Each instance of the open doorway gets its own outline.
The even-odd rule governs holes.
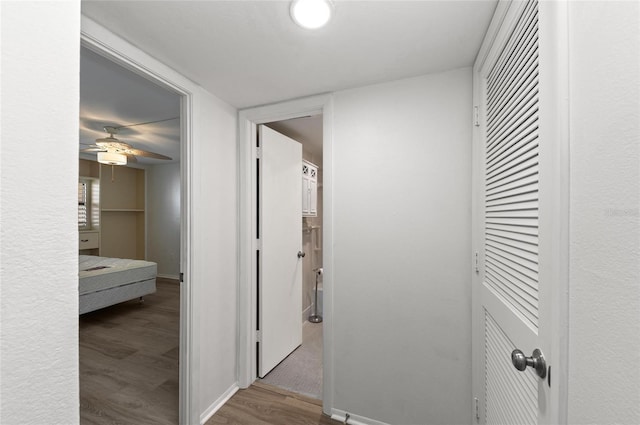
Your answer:
[[[82,46],[80,82],[80,161],[79,168],[80,296],[79,338],[80,378],[80,423],[151,422],[161,424],[178,424],[180,419],[181,331],[181,292],[180,282],[183,211],[181,170],[182,118],[181,96],[87,48]],[[104,153],[113,155],[112,164],[105,164]],[[130,150],[120,150],[124,143],[130,145]]]
[[[322,164],[323,176],[322,197],[323,225],[322,232],[323,300],[322,313],[323,317],[322,380],[322,399],[323,413],[333,415],[333,331],[332,327],[333,291],[333,242],[332,233],[333,223],[332,208],[333,202],[332,153],[332,138],[333,114],[332,99],[330,95],[319,95],[276,104],[263,106],[240,111],[239,116],[239,216],[239,268],[238,315],[239,330],[238,349],[238,386],[247,389],[258,377],[256,344],[259,340],[257,310],[256,312],[258,273],[256,253],[260,245],[259,241],[256,237],[258,220],[257,213],[258,195],[257,178],[258,174],[256,140],[259,125],[273,122],[322,114]]]
[[[301,225],[298,230],[302,248],[299,257],[301,265],[301,301],[299,305],[295,299],[296,308],[300,308],[299,314],[292,320],[299,320],[302,327],[302,343],[283,359],[278,358],[279,363],[262,377],[262,382],[318,399],[322,399],[323,303],[323,275],[322,234],[323,210],[322,206],[323,180],[322,162],[323,120],[322,114],[273,122],[264,125],[300,144],[302,149],[298,172],[292,176],[302,182],[294,196],[301,205]],[[269,165],[279,169],[278,158],[268,158],[265,154],[266,145],[261,147],[262,170],[267,170]],[[259,284],[257,304],[258,327],[262,326],[260,306],[267,298],[262,291],[264,280],[258,279]],[[266,269],[264,262],[268,259],[265,255],[258,263],[258,275],[262,277],[261,270]],[[270,337],[268,333],[263,332],[258,347],[257,359],[260,363],[260,344]],[[260,208],[269,204],[263,199],[258,204],[258,216],[261,217]],[[263,369],[259,362],[257,366],[259,376]],[[264,162],[273,159],[275,164],[265,164]],[[262,139],[259,144],[267,141]]]

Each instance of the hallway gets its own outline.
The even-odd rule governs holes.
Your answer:
[[[341,423],[322,414],[321,401],[313,399],[256,381],[249,389],[240,390],[212,417],[204,425],[224,424],[229,425],[280,425],[284,424],[307,425],[332,425]]]

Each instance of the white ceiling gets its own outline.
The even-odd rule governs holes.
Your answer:
[[[472,65],[496,5],[496,0],[448,1],[362,1],[334,0],[335,11],[333,20],[323,29],[312,31],[297,27],[289,18],[289,1],[110,1],[86,0],[81,3],[83,13],[201,85],[220,98],[240,109],[319,93],[328,92]]]
[[[268,127],[289,137],[301,143],[305,152],[311,156],[312,162],[320,166],[322,165],[322,138],[323,132],[322,126],[323,122],[322,115],[313,115],[315,116],[304,117],[271,123],[267,124]]]
[[[202,86],[218,97],[239,109],[311,95],[356,87],[472,65],[495,8],[497,0],[461,0],[368,1],[334,0],[334,19],[323,29],[312,31],[297,27],[289,17],[289,1],[248,0],[172,1],[129,1],[83,0],[82,13],[119,35]],[[81,67],[81,143],[90,143],[106,134],[101,130],[104,125],[124,125],[173,117],[179,115],[179,97],[83,48]],[[179,121],[169,122],[123,129],[118,138],[139,148],[179,158]],[[301,141],[316,157],[321,151],[321,120],[317,117],[279,124],[279,130]],[[144,158],[141,163],[159,163]]]

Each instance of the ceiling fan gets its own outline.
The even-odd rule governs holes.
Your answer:
[[[127,161],[132,162],[137,162],[136,156],[165,160],[173,159],[164,155],[148,151],[137,149],[130,145],[117,139],[114,135],[118,134],[118,129],[123,127],[104,126],[104,130],[110,135],[108,137],[96,139],[95,144],[81,150],[81,152],[90,153],[97,152],[97,158],[98,162],[109,165],[126,165]]]

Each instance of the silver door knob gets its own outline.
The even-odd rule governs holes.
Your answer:
[[[546,377],[547,370],[546,366],[546,362],[542,353],[539,349],[535,349],[531,357],[526,357],[522,351],[518,349],[514,349],[511,355],[512,362],[516,369],[520,371],[524,371],[528,366],[533,368],[536,372],[539,377],[543,379]]]
[[[299,258],[301,258],[305,257],[306,253],[302,251],[299,251],[297,254],[298,259]]]

